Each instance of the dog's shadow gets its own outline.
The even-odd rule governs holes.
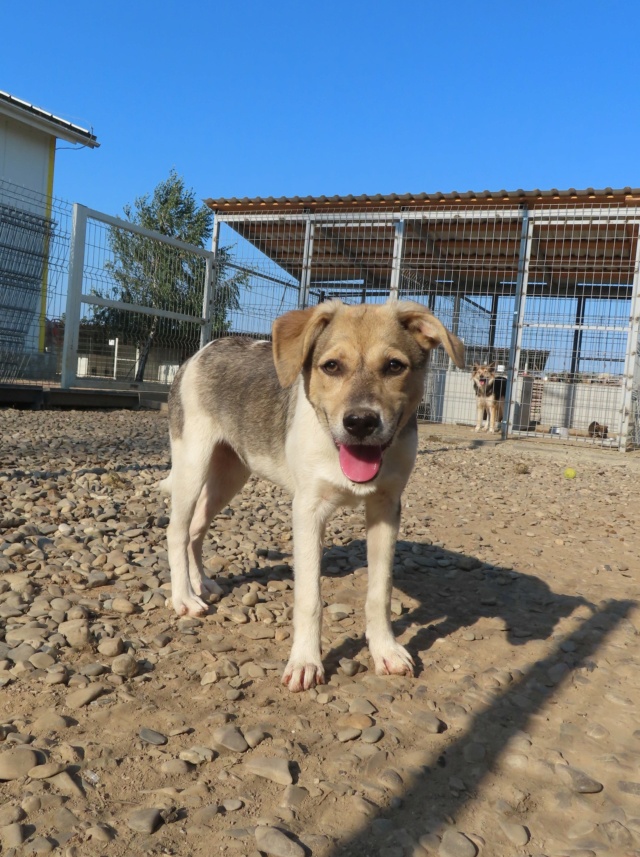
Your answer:
[[[512,646],[522,645],[532,639],[549,639],[561,619],[571,615],[580,606],[594,607],[582,597],[556,593],[540,578],[508,567],[496,566],[469,555],[415,541],[399,540],[396,547],[394,566],[394,588],[402,591],[412,606],[393,618],[394,631],[403,641],[416,662],[418,674],[422,669],[422,660],[438,638],[452,635],[464,628],[479,635],[488,630],[503,633]],[[355,539],[345,546],[332,546],[325,549],[322,563],[325,577],[348,578],[356,568],[366,566],[366,542],[362,539]],[[363,634],[355,629],[364,627],[364,600],[366,592],[364,586],[357,591],[362,603],[352,602],[362,620],[346,627],[340,643],[322,656],[328,671],[333,672],[342,658],[355,658],[367,644]],[[488,623],[482,620],[499,620]]]

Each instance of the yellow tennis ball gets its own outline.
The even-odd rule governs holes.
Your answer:
[[[564,470],[564,474],[565,478],[569,479],[573,479],[575,478],[577,474],[575,469],[570,467],[568,467]]]

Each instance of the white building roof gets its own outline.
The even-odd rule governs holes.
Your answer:
[[[0,116],[5,116],[17,120],[65,141],[75,143],[80,143],[93,148],[99,147],[99,142],[91,130],[85,129],[25,101],[0,90]]]

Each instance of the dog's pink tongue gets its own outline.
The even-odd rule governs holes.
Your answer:
[[[352,481],[358,483],[364,483],[373,479],[377,474],[380,468],[382,460],[382,449],[378,446],[352,445],[339,445],[339,460],[343,474]]]

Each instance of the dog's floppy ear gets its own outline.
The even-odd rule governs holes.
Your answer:
[[[423,350],[431,350],[441,343],[457,367],[461,369],[465,367],[464,346],[461,340],[445,328],[443,324],[425,307],[417,303],[409,301],[397,302],[396,309],[398,320],[415,338]]]
[[[480,367],[480,365],[476,362],[474,362],[472,367],[473,371],[477,371]]]
[[[281,385],[286,388],[292,385],[301,371],[313,345],[321,333],[331,321],[342,302],[338,300],[332,300],[304,310],[294,310],[286,313],[275,320],[272,327],[273,352],[276,371]]]

